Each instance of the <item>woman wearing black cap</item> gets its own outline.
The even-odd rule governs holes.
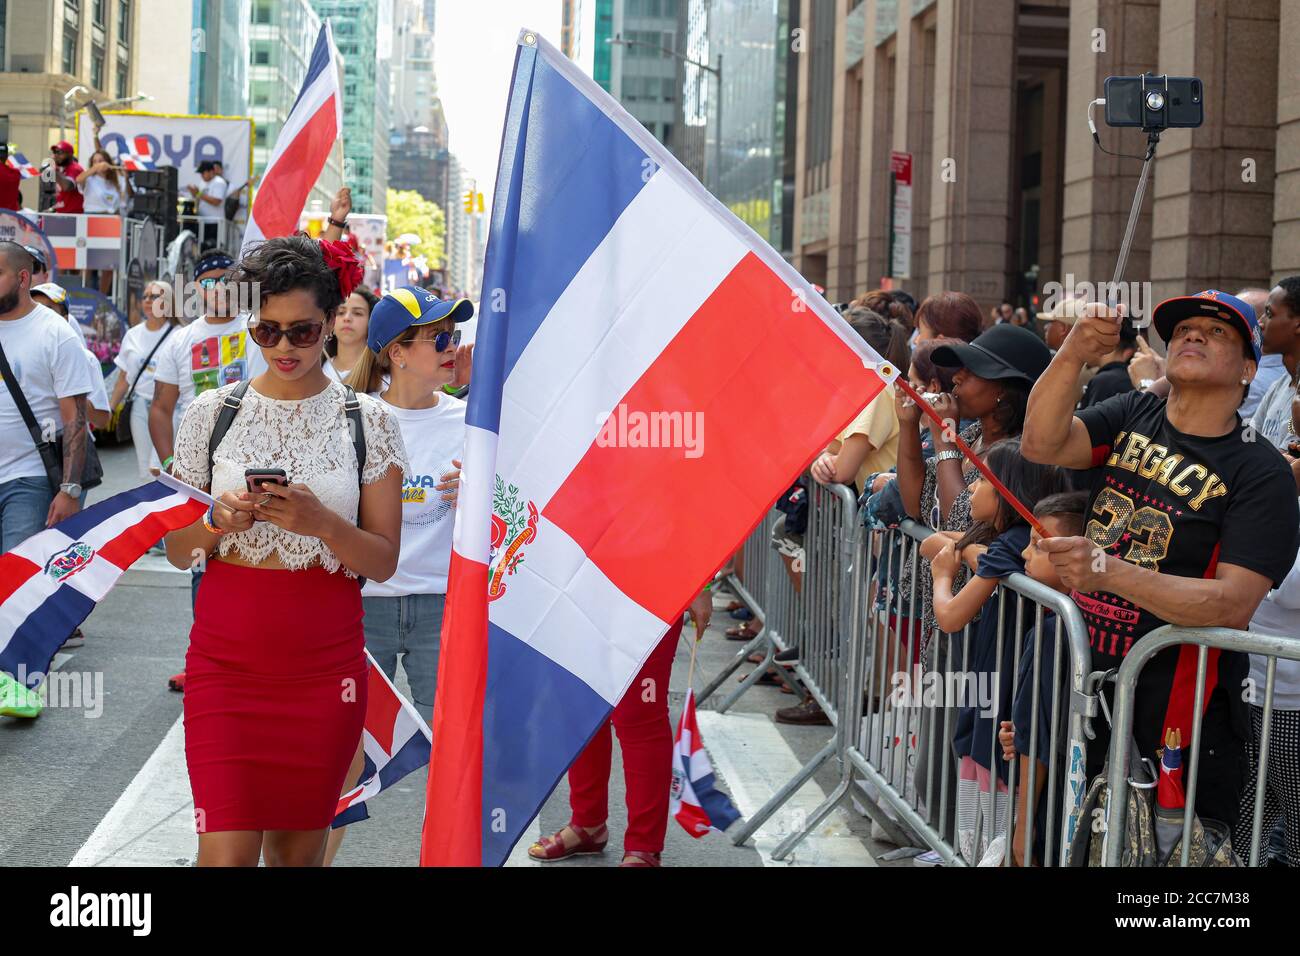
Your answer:
[[[908,515],[939,532],[922,543],[915,584],[906,570],[900,585],[906,595],[914,586],[921,597],[921,620],[912,622],[911,633],[918,635],[922,664],[934,668],[943,658],[942,642],[930,642],[936,627],[932,603],[933,587],[929,562],[945,543],[960,538],[970,528],[971,487],[980,473],[965,458],[952,439],[956,423],[964,418],[977,420],[960,434],[962,439],[979,456],[999,440],[1021,436],[1029,392],[1035,379],[1047,368],[1052,356],[1044,343],[1030,331],[1007,322],[994,326],[971,341],[935,348],[930,358],[935,365],[957,367],[951,393],[941,394],[931,403],[948,426],[941,428],[926,417],[933,438],[935,454],[927,460],[922,460],[921,410],[898,393],[897,399],[901,430],[898,469],[898,487]],[[920,738],[923,742],[917,761],[916,786],[924,793],[928,769],[928,733],[923,725]],[[954,592],[966,584],[967,570],[963,564],[953,583]],[[942,746],[939,755],[951,755],[951,747]],[[942,779],[941,765],[935,764],[936,779]],[[949,782],[956,781],[955,773],[948,774]],[[950,814],[956,802],[948,799]],[[942,831],[948,822],[936,821]],[[953,723],[943,719],[942,727]]]

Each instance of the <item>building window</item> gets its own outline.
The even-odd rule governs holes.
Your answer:
[[[117,35],[120,42],[124,44],[130,44],[131,20],[131,5],[130,0],[121,0]]]
[[[128,67],[124,64],[119,64],[116,77],[116,96],[119,100],[128,98]]]
[[[272,15],[272,6],[270,0],[256,0],[253,12],[253,22],[259,24],[270,24],[273,22]]]
[[[78,32],[75,26],[65,25],[63,43],[62,67],[64,73],[76,75],[77,71],[78,49]]]
[[[101,28],[106,26],[107,20],[107,0],[93,0],[93,23]]]
[[[266,146],[266,127],[258,127],[255,131],[254,141],[256,146]]]
[[[102,49],[96,47],[92,48],[90,82],[90,86],[96,90],[104,90],[104,54]]]
[[[253,42],[252,53],[252,63],[255,65],[269,65],[271,62],[271,54],[269,42],[262,40],[258,40]]]

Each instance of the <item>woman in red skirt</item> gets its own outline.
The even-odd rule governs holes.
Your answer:
[[[187,760],[194,798],[200,865],[320,865],[337,800],[363,727],[367,686],[359,576],[382,581],[397,568],[404,449],[397,424],[381,404],[362,394],[350,409],[348,391],[322,371],[321,354],[337,309],[361,279],[361,267],[345,246],[298,236],[266,240],[241,261],[231,281],[260,291],[260,306],[245,330],[224,334],[196,348],[192,366],[197,394],[179,428],[171,471],[180,479],[210,491],[216,501],[202,521],[166,536],[169,560],[186,568],[199,553],[206,559],[186,661],[184,716]],[[215,447],[209,448],[223,406],[238,405]],[[255,359],[255,345],[266,370],[252,378],[235,366]],[[256,473],[279,470],[285,479],[259,479]]]

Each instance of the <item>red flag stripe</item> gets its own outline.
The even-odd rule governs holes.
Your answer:
[[[42,568],[30,560],[15,553],[10,552],[0,555],[0,605],[6,601],[34,575],[41,573]]]
[[[544,509],[545,516],[565,530],[617,588],[665,622],[682,609],[682,596],[693,593],[752,527],[754,516],[772,504],[771,488],[793,479],[819,449],[884,387],[884,382],[814,313],[801,305],[787,285],[753,254],[747,253],[622,399],[628,415],[700,411],[702,456],[689,458],[684,448],[622,447],[593,444]],[[664,521],[662,515],[710,515],[707,521]]]
[[[252,214],[263,236],[268,238],[289,235],[297,228],[299,215],[305,205],[317,175],[311,171],[320,169],[322,157],[326,156],[338,134],[335,97],[331,95],[303,127],[298,135],[289,142],[264,180],[256,195]]]
[[[97,556],[125,569],[154,542],[170,531],[193,524],[207,511],[207,504],[196,499],[190,499],[166,510],[152,513],[138,523],[127,528],[97,551]]]

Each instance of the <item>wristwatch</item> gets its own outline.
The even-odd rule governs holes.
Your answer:
[[[330,215],[327,219],[329,224],[341,229],[346,228],[347,224],[346,218],[342,221],[336,220]]]
[[[1143,378],[1138,382],[1138,389],[1141,391],[1149,391],[1155,383],[1155,379]]]
[[[935,456],[936,461],[959,460],[964,458],[963,454],[960,450],[952,449],[937,452]]]
[[[75,499],[79,499],[83,492],[82,486],[74,482],[69,483],[61,483],[59,486],[59,491]]]

